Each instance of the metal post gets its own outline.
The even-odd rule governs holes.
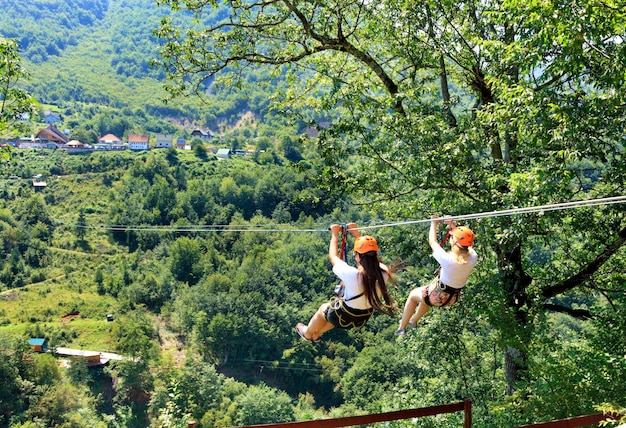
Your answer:
[[[472,402],[470,398],[466,398],[464,401],[464,428],[471,428],[472,422]]]

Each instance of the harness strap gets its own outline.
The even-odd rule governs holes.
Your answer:
[[[356,299],[364,295],[364,292],[362,292],[348,299],[345,299],[344,302],[345,302]]]
[[[451,235],[449,228],[447,232],[444,236],[441,242],[440,246],[443,247],[445,247],[444,246],[450,237]],[[442,235],[441,233],[440,237]]]
[[[342,238],[340,250],[340,258],[343,260],[347,263],[347,255],[346,251],[347,237],[348,233],[347,232],[347,228],[345,224],[341,224],[341,230]]]

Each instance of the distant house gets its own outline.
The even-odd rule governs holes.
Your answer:
[[[322,121],[315,125],[305,127],[302,131],[302,135],[303,134],[307,135],[310,138],[318,138],[319,136],[319,130],[322,129],[328,128],[330,126],[330,122],[326,121]]]
[[[121,139],[116,136],[113,134],[107,134],[99,138],[98,143],[103,144],[115,145],[121,143]]]
[[[89,153],[95,150],[95,147],[77,140],[72,140],[66,143],[63,147],[67,152],[69,154]]]
[[[226,148],[222,148],[217,150],[216,155],[219,158],[231,158],[232,156],[232,152],[231,150]]]
[[[103,359],[101,353],[92,351],[76,351],[76,353],[72,356],[73,362],[84,362],[88,367],[95,366],[105,365],[108,361],[107,359]]]
[[[155,148],[171,148],[174,137],[173,135],[169,134],[158,134],[157,132],[156,137],[156,143]]]
[[[58,355],[70,357],[72,358],[72,363],[76,362],[80,362],[85,363],[87,367],[93,367],[105,365],[109,362],[109,358],[104,357],[101,352],[66,348],[55,348],[55,354]]]
[[[46,352],[48,348],[47,339],[43,338],[30,338],[28,341],[29,346],[35,351],[40,352]]]
[[[142,134],[128,134],[128,145],[131,150],[149,150],[149,136]]]
[[[117,147],[121,145],[121,139],[116,136],[112,134],[106,134],[98,139],[98,141],[95,145],[95,150],[112,150],[114,146]]]
[[[182,150],[185,149],[186,145],[186,139],[183,137],[178,137],[176,140],[176,146],[177,148]]]
[[[61,118],[59,115],[49,110],[45,110],[43,113],[45,123],[50,125],[55,123],[60,122]]]
[[[45,181],[41,181],[38,179],[34,179],[33,182],[33,187],[35,190],[36,191],[42,191],[47,187],[47,183]]]
[[[35,139],[40,141],[45,144],[53,143],[58,146],[64,145],[68,143],[69,139],[63,132],[59,131],[55,125],[52,124],[47,127],[41,130],[35,135]]]
[[[213,138],[214,138],[214,133],[210,130],[209,130],[196,129],[191,132],[191,136],[200,138],[203,140],[209,140]]]

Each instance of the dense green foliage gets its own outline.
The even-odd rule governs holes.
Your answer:
[[[36,103],[30,94],[20,87],[20,80],[25,80],[28,76],[27,71],[23,68],[17,45],[15,41],[6,39],[0,37],[0,135],[13,131],[19,131],[24,128],[22,119],[23,115],[33,115],[36,111]]]
[[[287,75],[286,85],[277,88],[276,104],[296,117],[331,119],[317,145],[325,160],[315,165],[320,184],[355,195],[359,201],[394,217],[425,216],[444,213],[463,214],[623,194],[625,167],[623,137],[626,130],[624,88],[624,22],[626,11],[620,2],[568,1],[567,5],[545,2],[489,2],[470,0],[410,3],[394,2],[277,3],[274,7],[230,1],[227,15],[221,21],[185,31],[164,19],[158,33],[164,41],[160,62],[168,77],[166,88],[172,97],[202,91],[208,75],[217,80],[237,79],[235,68],[260,67]],[[546,313],[563,312],[584,320],[600,313],[604,304],[615,308],[625,291],[621,264],[626,238],[622,206],[578,211],[570,215],[553,214],[491,218],[475,223],[491,273],[485,276],[478,310],[496,330],[503,353],[507,394],[528,402],[526,387],[537,379],[528,376]],[[201,17],[212,13],[216,6],[202,1],[187,1],[183,6]],[[592,293],[599,298],[598,305],[580,302],[580,297]],[[177,1],[162,0],[175,10],[182,6]],[[412,248],[401,256],[412,258]]]
[[[616,2],[570,2],[566,6],[530,3],[438,2],[418,4],[338,2],[329,11],[319,2],[249,11],[236,2],[200,11],[189,40],[183,34],[190,26],[184,12],[153,8],[148,2],[13,2],[0,28],[20,27],[27,64],[33,73],[28,89],[44,104],[54,104],[75,137],[90,138],[110,132],[184,132],[197,124],[224,132],[221,146],[255,149],[254,156],[217,161],[198,140],[193,151],[164,150],[141,153],[94,153],[85,157],[47,151],[14,151],[0,178],[0,423],[16,427],[81,426],[152,427],[183,426],[191,418],[204,427],[297,420],[443,404],[469,397],[474,401],[474,427],[505,427],[625,406],[626,348],[623,204],[473,220],[480,262],[460,302],[449,310],[432,311],[420,326],[398,341],[391,340],[396,321],[377,315],[360,331],[330,331],[319,344],[302,342],[292,329],[330,296],[334,280],[326,256],[329,222],[386,223],[444,213],[460,214],[624,194],[624,11]],[[435,267],[421,225],[406,225],[376,229],[385,261],[404,261],[396,296],[400,303],[412,287],[431,277]],[[49,355],[35,355],[25,347],[25,338],[46,336],[51,345],[117,351],[134,359],[112,363],[105,370],[88,370],[78,362],[60,370]],[[313,118],[333,119],[315,144],[304,144],[295,137],[298,125]],[[208,105],[201,106],[195,98],[173,98],[161,105],[160,73],[167,74],[170,96],[198,89]],[[164,43],[160,71],[148,67],[157,43],[150,30],[162,14],[169,16],[157,33]],[[390,424],[425,427],[460,425],[460,414]],[[28,20],[46,22],[51,15],[63,31],[48,41]],[[212,23],[235,14],[233,31],[211,30]],[[48,186],[35,193],[29,178],[40,173]],[[172,2],[173,6],[209,6],[210,2]],[[19,68],[0,77],[22,77]],[[276,24],[257,26],[251,17]]]
[[[8,0],[3,0],[0,15],[0,19],[6,23],[3,29],[3,35],[8,38],[12,38],[18,40],[23,57],[36,64],[44,63],[51,56],[57,56],[69,46],[75,46],[78,42],[80,35],[76,33],[87,29],[95,25],[103,18],[109,3],[108,0],[51,2],[47,1],[39,1],[27,2]],[[39,25],[32,25],[33,20],[39,23]]]
[[[48,185],[43,193],[35,193],[27,179],[2,179],[2,257],[0,305],[2,340],[2,397],[4,420],[16,426],[63,426],[73,420],[74,426],[182,426],[192,418],[204,427],[296,420],[435,405],[471,397],[474,403],[474,426],[494,427],[594,412],[593,404],[622,402],[625,371],[622,312],[611,310],[592,296],[578,296],[578,302],[605,308],[591,324],[564,315],[541,318],[535,321],[528,380],[514,397],[506,397],[502,355],[493,350],[502,345],[498,332],[482,312],[500,307],[486,300],[491,263],[484,259],[460,303],[450,310],[434,311],[420,327],[398,342],[391,340],[396,321],[377,314],[362,331],[330,331],[319,344],[303,343],[292,327],[310,317],[319,304],[330,297],[334,281],[326,255],[328,234],[323,232],[328,224],[349,218],[365,225],[375,220],[315,187],[304,175],[287,166],[256,163],[253,158],[201,159],[191,152],[105,153],[79,156],[47,151],[13,151],[13,161],[4,167],[5,176],[42,174]],[[432,273],[423,227],[413,226],[376,231],[387,261],[413,248],[407,272],[398,272],[399,288],[394,295],[401,301],[413,284]],[[114,362],[104,370],[85,370],[75,363],[67,370],[52,369],[45,360],[32,359],[23,342],[30,336],[47,336],[51,345],[116,351],[139,360]],[[459,424],[459,413],[418,422],[418,426]],[[74,312],[81,316],[68,324],[60,318]],[[63,393],[72,399],[55,403]],[[112,323],[105,321],[109,312],[116,318]],[[321,232],[289,232],[295,229]]]

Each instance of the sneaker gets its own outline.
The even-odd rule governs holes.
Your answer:
[[[310,339],[306,337],[302,329],[306,326],[303,325],[305,324],[299,323],[296,326],[296,330],[297,332],[303,340],[308,342],[311,341],[316,342],[314,343],[320,342],[321,339],[320,338],[316,339]]]
[[[394,333],[395,336],[400,336],[404,335],[406,331],[405,330],[404,328],[400,329],[401,328],[397,329]]]
[[[304,324],[300,323],[299,322],[296,326],[296,330],[297,332],[303,340],[307,342],[311,341],[311,339],[307,338],[304,333],[302,329],[304,326]]]
[[[413,321],[409,321],[408,323],[408,327],[414,328],[416,327],[416,323]]]

